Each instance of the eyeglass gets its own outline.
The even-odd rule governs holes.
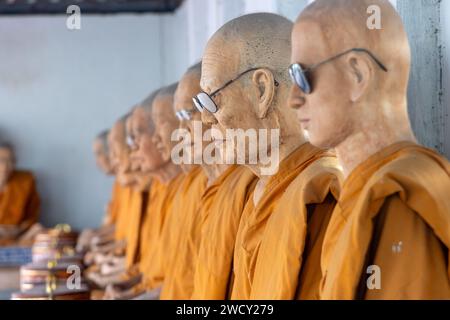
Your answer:
[[[217,106],[213,99],[218,93],[239,79],[244,75],[250,72],[255,71],[263,67],[258,67],[256,68],[251,68],[239,74],[239,75],[225,83],[224,85],[210,94],[203,91],[196,95],[193,99],[194,104],[198,110],[198,111],[203,112],[205,109],[211,113],[215,113],[219,110]],[[275,86],[279,86],[279,84],[275,79]]]
[[[179,121],[187,120],[188,121],[192,120],[192,114],[198,110],[196,109],[184,109],[175,113],[175,114]]]
[[[130,135],[127,135],[126,138],[126,143],[128,147],[133,148],[137,145],[136,144],[134,139],[135,138]]]
[[[319,63],[313,65],[306,68],[302,67],[301,64],[297,63],[292,64],[289,68],[289,74],[294,85],[296,85],[306,94],[312,94],[312,89],[311,82],[307,75],[307,74],[321,66],[327,63],[337,59],[351,52],[362,52],[368,54],[374,61],[384,72],[388,72],[388,70],[380,60],[376,58],[376,56],[366,49],[360,48],[353,48],[330,58]]]

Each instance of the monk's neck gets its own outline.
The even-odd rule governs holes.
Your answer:
[[[280,145],[278,166],[290,155],[302,145],[306,143],[306,140],[302,137],[296,136],[292,139],[288,139],[280,140],[286,142]],[[253,197],[254,204],[256,207],[265,192],[266,188],[269,181],[274,175],[265,175],[261,174],[262,172],[261,167],[256,167],[258,168],[252,170],[259,178],[254,190]],[[278,174],[282,169],[283,168],[278,168]]]
[[[293,135],[288,137],[280,137],[280,140],[278,152],[278,157],[275,157],[274,154],[270,153],[270,159],[277,160],[276,163],[270,163],[271,166],[279,167],[282,162],[297,149],[306,142],[305,138],[301,136],[297,135]],[[265,174],[263,169],[267,169],[267,164],[263,164],[259,162],[254,165],[250,164],[246,166],[259,178],[259,184],[265,185],[268,180],[273,176]],[[275,148],[273,148],[273,152],[276,152]]]
[[[335,148],[338,159],[343,170],[344,178],[348,178],[353,171],[361,164],[373,155],[386,148],[394,144],[407,141],[416,142],[414,135],[411,131],[396,132],[392,134],[392,130],[381,130],[378,128],[373,128],[373,130],[366,130],[363,132],[359,132],[350,136],[343,142]]]
[[[152,173],[153,177],[154,177],[159,180],[162,184],[167,184],[169,183],[181,173],[181,168],[177,165],[172,162],[173,161],[168,161],[166,164],[154,172]]]

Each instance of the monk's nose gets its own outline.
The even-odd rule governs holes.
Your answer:
[[[305,95],[301,89],[296,85],[292,85],[290,91],[288,102],[290,107],[293,109],[300,109],[305,103],[306,102]]]

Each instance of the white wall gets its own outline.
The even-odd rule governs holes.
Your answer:
[[[441,14],[443,50],[442,54],[443,54],[442,66],[443,68],[443,80],[442,87],[444,88],[443,93],[443,104],[446,109],[445,116],[446,117],[445,122],[449,125],[445,126],[445,132],[446,142],[444,147],[445,153],[450,158],[450,1],[446,0],[441,2]]]
[[[109,197],[111,180],[106,178],[96,169],[91,150],[91,141],[98,131],[109,126],[121,115],[161,83],[159,39],[160,35],[160,17],[151,15],[128,15],[124,16],[82,16],[82,30],[70,31],[65,28],[65,17],[1,17],[0,25],[0,136],[10,138],[17,148],[20,167],[32,169],[36,174],[43,203],[42,220],[48,225],[66,221],[76,227],[99,224],[103,213],[103,208]]]
[[[166,83],[176,81],[182,75],[189,66],[200,60],[207,42],[210,37],[225,23],[244,14],[259,12],[271,12],[280,14],[294,21],[301,11],[312,0],[185,0],[182,5],[175,14],[162,16],[162,28],[164,36],[161,38],[163,51],[163,78]]]

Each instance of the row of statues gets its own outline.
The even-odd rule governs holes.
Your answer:
[[[189,68],[177,83],[156,90],[95,139],[94,148],[98,166],[107,174],[116,176],[103,227],[93,230],[85,230],[78,239],[77,250],[84,253],[85,276],[95,287],[91,299],[211,299],[215,300],[282,299],[450,299],[450,164],[445,157],[418,144],[408,119],[407,90],[411,61],[410,45],[401,19],[388,0],[316,0],[302,12],[295,23],[275,14],[259,13],[242,16],[225,24],[208,41],[201,62]],[[261,158],[259,141],[256,148],[233,149],[246,161],[239,163],[226,162],[227,131],[252,129],[261,132],[277,132],[277,139],[265,143],[268,154],[278,160],[273,174],[267,174],[267,163],[253,160]],[[181,128],[193,142],[199,125],[202,132],[216,132],[213,145],[190,143],[182,152],[199,161],[174,162],[174,151],[179,144],[172,134]],[[383,29],[367,29],[367,7],[380,6]],[[204,161],[207,153],[222,161]]]

